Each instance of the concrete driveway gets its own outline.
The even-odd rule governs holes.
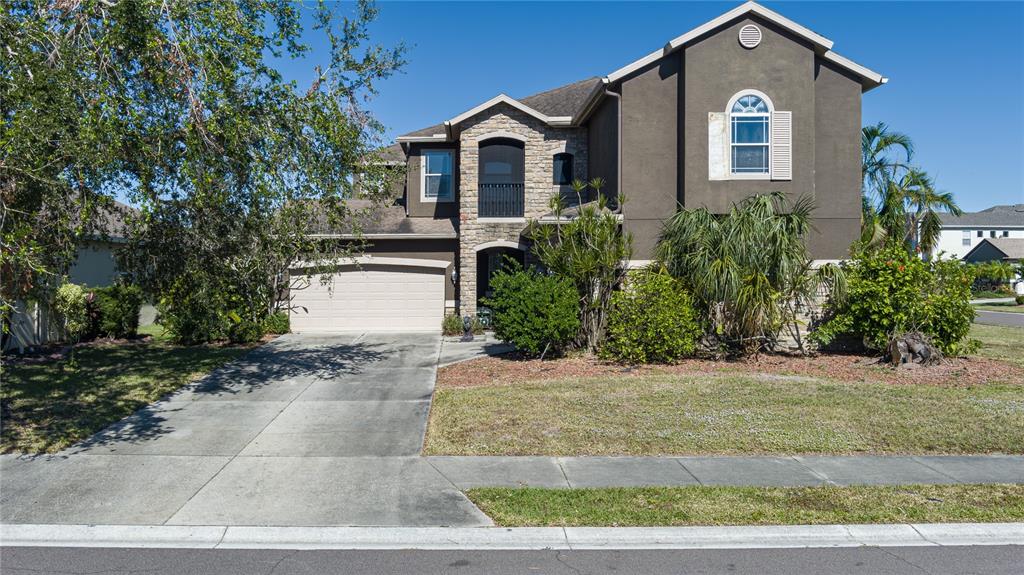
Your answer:
[[[258,348],[235,363],[113,425],[60,455],[28,459],[5,456],[0,461],[3,491],[0,497],[0,520],[5,523],[69,523],[226,525],[482,525],[490,521],[419,453],[425,431],[441,338],[432,334],[354,334],[319,336],[290,334]]]

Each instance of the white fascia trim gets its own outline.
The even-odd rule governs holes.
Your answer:
[[[692,40],[705,34],[737,18],[749,13],[753,13],[788,30],[801,37],[827,50],[831,49],[833,45],[832,41],[785,17],[754,2],[747,2],[734,9],[668,42],[664,49],[665,54],[675,51]]]
[[[322,264],[327,266],[374,265],[383,265],[407,267],[421,267],[441,269],[446,269],[452,264],[448,261],[440,260],[409,258],[381,257],[377,257],[370,254],[346,258],[341,258]],[[291,269],[298,269],[315,266],[311,262],[299,261],[292,264]]]
[[[604,79],[606,83],[615,82],[632,73],[658,60],[668,53],[664,49],[659,49],[607,75]]]
[[[645,56],[607,75],[604,79],[607,83],[617,81],[677,50],[687,43],[739,17],[752,12],[767,20],[777,24],[827,50],[831,49],[833,45],[832,41],[754,2],[747,2],[734,9],[668,42],[664,47]]]
[[[504,94],[499,95],[447,121],[446,125],[452,126],[456,125],[469,118],[496,105],[503,103],[515,108],[548,124],[554,126],[569,126],[572,122],[572,116],[548,116]]]
[[[878,85],[887,83],[888,79],[880,74],[856,63],[830,50],[824,53],[822,57],[826,60],[830,61],[843,67]]]
[[[447,141],[447,134],[434,134],[430,136],[409,136],[396,138],[396,142],[403,143],[423,143],[442,142]]]

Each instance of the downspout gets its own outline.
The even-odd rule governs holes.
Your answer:
[[[616,197],[623,195],[622,186],[622,118],[622,105],[621,94],[615,92],[607,89],[606,88],[605,95],[615,98],[617,102],[617,178]],[[617,213],[622,209],[616,198],[616,206],[614,211]]]

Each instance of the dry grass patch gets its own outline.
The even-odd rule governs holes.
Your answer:
[[[431,455],[612,455],[929,453],[1024,453],[1024,383],[966,387],[833,382],[805,378],[677,375],[668,374],[622,377],[573,378],[507,385],[437,389],[433,403],[424,452]]]

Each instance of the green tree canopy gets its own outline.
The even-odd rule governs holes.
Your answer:
[[[102,214],[118,192],[141,209],[131,222],[133,241],[124,262],[150,292],[160,294],[180,281],[216,277],[229,284],[228,298],[246,297],[255,301],[233,303],[251,314],[268,307],[282,277],[278,272],[299,256],[315,265],[343,253],[347,245],[311,240],[310,232],[340,228],[358,234],[358,221],[346,207],[357,172],[366,190],[380,190],[386,174],[375,161],[382,128],[363,107],[378,83],[402,65],[403,46],[387,48],[369,43],[368,26],[378,13],[371,2],[362,1],[344,18],[323,3],[308,7],[288,0],[236,0],[232,2],[67,0],[48,3],[5,1],[0,21],[3,125],[0,135],[0,189],[2,193],[4,300],[23,297],[38,286],[40,276],[62,273],[72,261],[78,240],[102,230]],[[310,86],[284,81],[278,68],[302,65],[311,48],[303,43],[303,10],[313,10],[312,33],[325,35],[328,48]]]

